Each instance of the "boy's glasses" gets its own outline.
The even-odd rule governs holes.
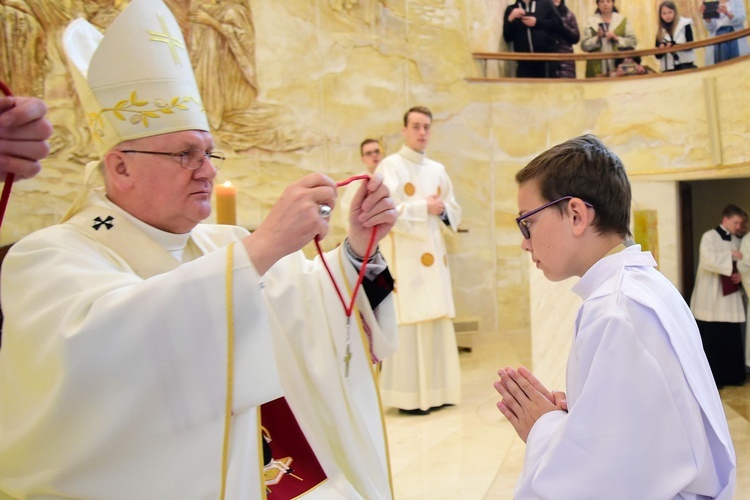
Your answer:
[[[522,234],[525,239],[530,239],[529,222],[525,219],[539,212],[560,202],[574,198],[574,196],[566,196],[550,202],[549,202],[520,216],[515,219],[518,226]],[[583,201],[586,206],[593,208],[593,205],[587,202]]]
[[[121,153],[133,153],[157,155],[170,156],[178,159],[182,168],[193,171],[198,169],[202,166],[205,159],[209,159],[216,170],[220,169],[225,156],[223,153],[215,151],[213,152],[206,152],[202,150],[194,149],[173,153],[167,152],[132,150],[122,150]]]

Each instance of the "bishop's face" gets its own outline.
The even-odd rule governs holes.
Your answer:
[[[207,159],[194,171],[182,167],[179,158],[166,155],[138,154],[124,154],[127,165],[127,174],[130,178],[127,191],[121,194],[123,201],[114,200],[130,213],[148,224],[165,231],[180,234],[188,232],[211,214],[211,196],[216,170],[212,163]],[[210,133],[202,131],[190,130],[161,135],[130,141],[127,149],[176,153],[190,150],[213,151],[214,144]]]

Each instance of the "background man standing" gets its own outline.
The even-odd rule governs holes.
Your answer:
[[[393,231],[381,247],[396,281],[396,303],[399,327],[399,341],[397,353],[384,361],[381,376],[381,394],[385,406],[394,406],[407,413],[424,414],[439,406],[460,403],[460,371],[453,319],[455,313],[445,240],[442,231],[446,229],[456,232],[460,223],[461,209],[455,199],[452,184],[443,165],[426,158],[424,151],[429,143],[432,115],[426,107],[412,107],[404,116],[404,146],[396,153],[385,158],[377,167],[396,204],[399,216]]]
[[[360,146],[361,159],[366,168],[368,174],[373,175],[375,172],[377,166],[383,158],[382,146],[378,140],[369,138],[363,141]]]
[[[360,145],[360,150],[361,160],[366,168],[365,174],[372,176],[375,172],[377,166],[383,158],[383,148],[378,140],[371,138],[366,138]],[[354,183],[346,186],[344,190],[340,195],[337,201],[341,218],[342,225],[347,232],[349,229],[349,214],[352,200],[359,187],[358,183]]]
[[[748,236],[748,219],[746,215],[741,222],[739,231],[735,235],[741,239],[739,250],[742,256],[737,262],[737,267],[741,276],[743,292],[743,300],[745,305],[746,315],[745,329],[743,335],[745,350],[745,361],[746,373],[750,373],[750,366],[747,365],[750,363],[750,343],[748,339],[747,331],[750,326],[750,322],[746,321],[750,316],[749,312],[750,306],[750,301],[747,296],[750,294],[750,236]]]
[[[705,233],[700,240],[699,261],[695,285],[691,299],[690,307],[697,321],[706,355],[718,388],[727,385],[742,385],[745,379],[744,354],[742,342],[742,325],[746,317],[740,287],[741,277],[737,269],[737,262],[743,258],[739,248],[739,239],[734,235],[740,228],[746,213],[740,208],[731,204],[723,208],[721,224]]]

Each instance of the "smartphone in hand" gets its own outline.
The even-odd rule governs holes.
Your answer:
[[[707,20],[710,19],[715,19],[720,17],[718,10],[719,4],[719,0],[714,0],[712,1],[705,1],[704,4],[705,9],[703,13],[703,19]]]

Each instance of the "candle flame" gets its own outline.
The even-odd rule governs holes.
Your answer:
[[[231,185],[232,185],[230,181],[225,181],[223,184],[223,186],[227,187],[231,187]]]

